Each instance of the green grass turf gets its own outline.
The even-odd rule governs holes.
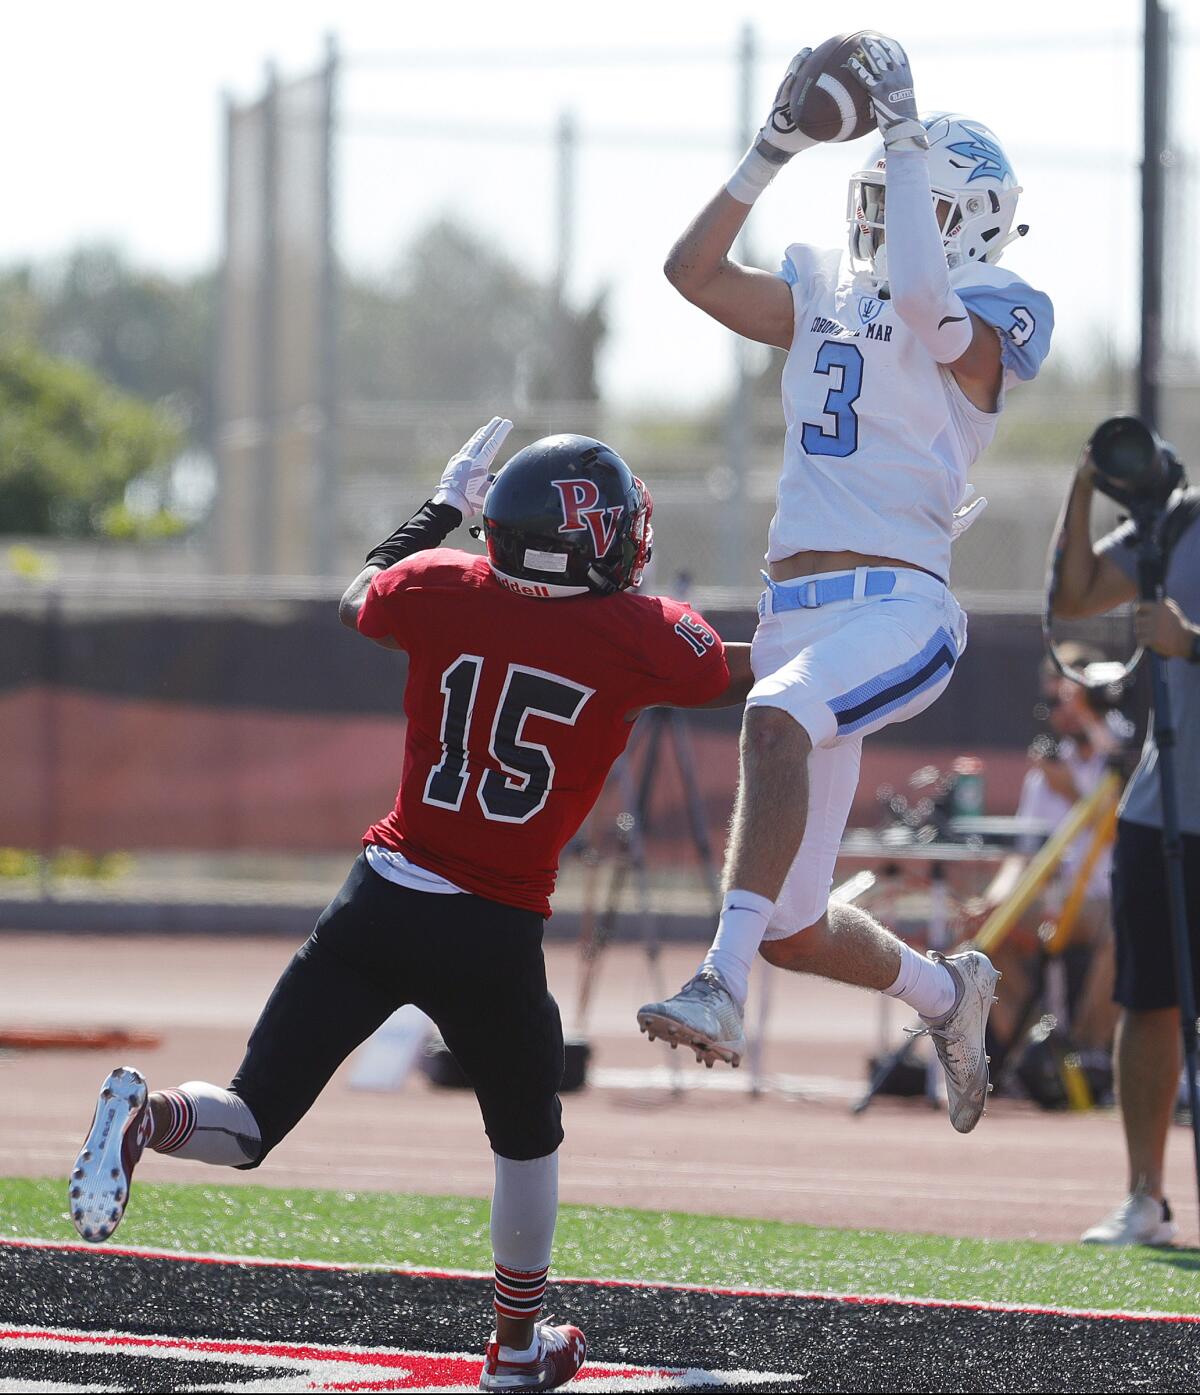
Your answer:
[[[775,1222],[568,1205],[559,1214],[554,1266],[558,1274],[676,1281],[702,1284],[1027,1303],[1092,1309],[1200,1313],[1200,1251],[1135,1249],[1109,1251],[1074,1245],[955,1239],[908,1234],[844,1231]],[[116,1241],[129,1245],[175,1250],[419,1267],[489,1270],[487,1202],[471,1199],[267,1188],[139,1184]],[[0,1237],[77,1240],[66,1213],[63,1184],[56,1180],[0,1179]]]

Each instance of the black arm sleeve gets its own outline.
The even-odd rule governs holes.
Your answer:
[[[367,565],[376,564],[384,568],[390,567],[411,554],[439,546],[448,534],[461,524],[463,517],[460,511],[451,505],[435,503],[430,500],[425,503],[411,518],[371,551],[366,558]]]

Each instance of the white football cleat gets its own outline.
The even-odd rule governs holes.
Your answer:
[[[1172,1243],[1179,1232],[1167,1201],[1153,1198],[1140,1185],[1103,1220],[1085,1232],[1081,1238],[1082,1243],[1117,1246],[1126,1245],[1162,1246]]]
[[[130,1067],[118,1067],[109,1074],[100,1091],[93,1122],[72,1171],[68,1186],[69,1209],[73,1223],[84,1240],[97,1244],[109,1238],[120,1222],[128,1202],[132,1174],[152,1131],[146,1082],[139,1072]]]
[[[924,1027],[909,1032],[913,1037],[928,1035],[932,1040],[944,1073],[951,1124],[959,1133],[968,1133],[975,1127],[983,1113],[991,1089],[985,1045],[986,1024],[1000,975],[986,955],[978,951],[968,951],[948,957],[931,950],[928,957],[944,964],[956,982],[956,999],[952,1008],[939,1018],[920,1017]]]
[[[480,1389],[486,1391],[540,1391],[556,1389],[571,1380],[583,1365],[587,1348],[585,1336],[577,1327],[540,1322],[535,1325],[535,1336],[538,1346],[538,1354],[530,1361],[516,1362],[503,1359],[495,1335],[489,1343],[480,1377]]]
[[[742,1010],[717,970],[705,967],[676,994],[664,1002],[645,1004],[637,1013],[639,1028],[652,1041],[660,1037],[670,1042],[673,1048],[682,1043],[695,1051],[697,1061],[711,1068],[715,1060],[722,1060],[736,1068],[746,1050]]]

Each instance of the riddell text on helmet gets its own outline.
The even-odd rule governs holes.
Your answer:
[[[549,598],[553,594],[548,586],[540,583],[514,579],[493,570],[494,578],[506,588],[521,595]]]

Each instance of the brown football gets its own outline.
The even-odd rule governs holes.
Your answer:
[[[818,46],[801,65],[796,77],[789,106],[790,115],[798,128],[814,140],[833,142],[853,140],[873,132],[877,128],[868,92],[845,65],[858,48],[862,38],[874,31],[858,31],[852,34],[834,36]]]

